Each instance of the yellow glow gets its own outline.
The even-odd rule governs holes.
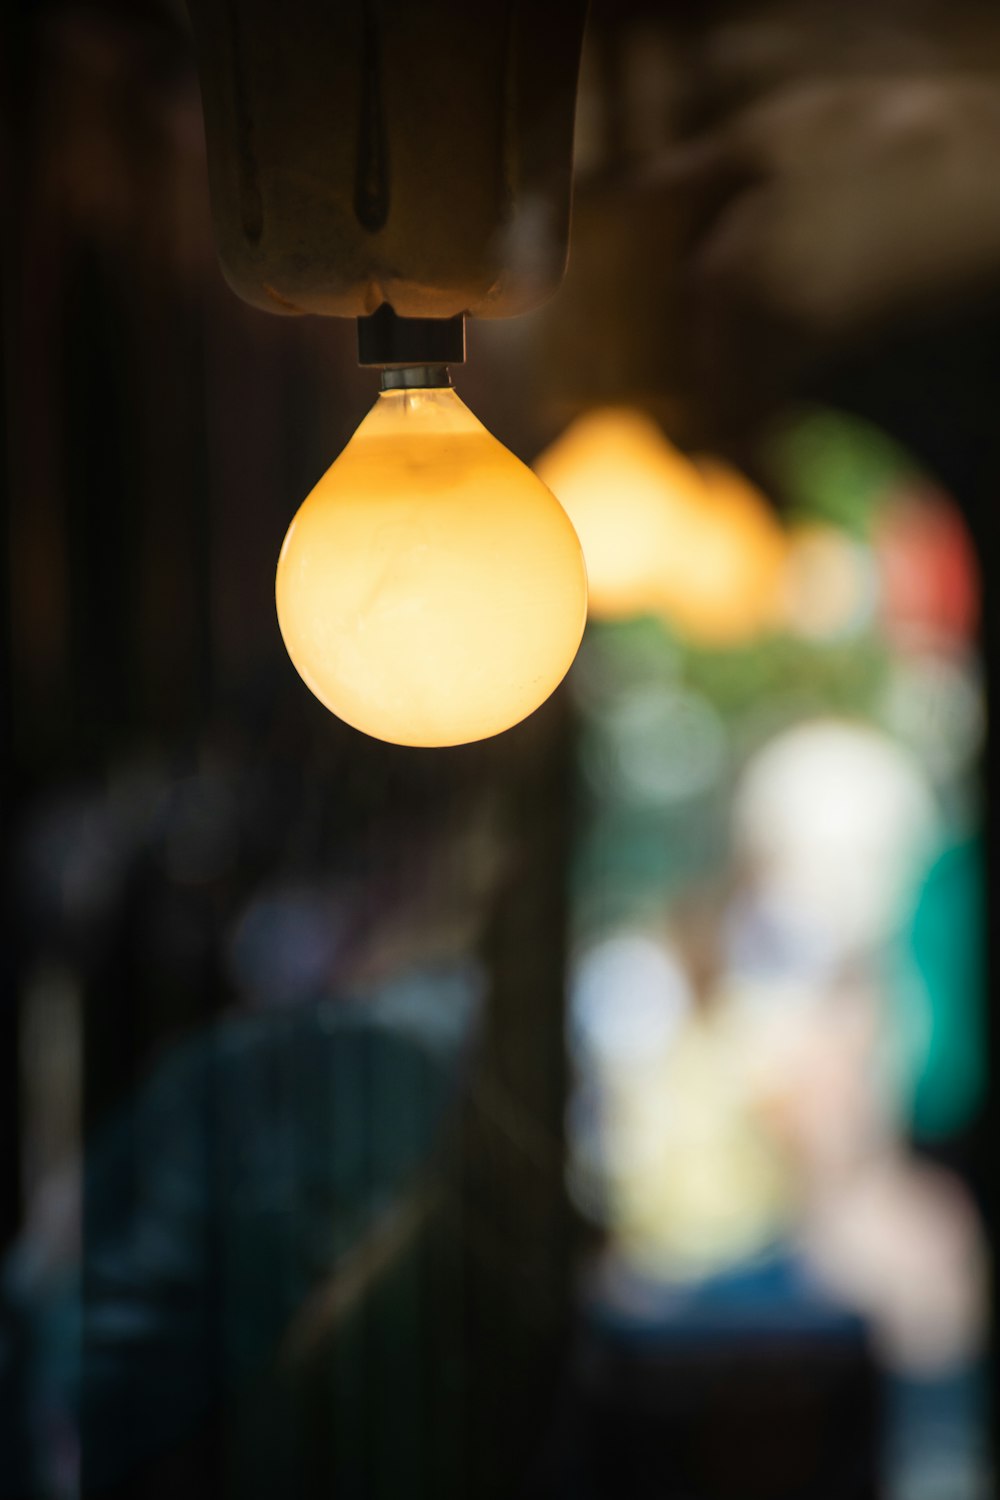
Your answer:
[[[587,564],[591,616],[600,619],[623,618],[661,608],[665,566],[683,549],[692,513],[701,500],[702,483],[690,462],[668,443],[657,424],[641,413],[627,408],[604,408],[582,415],[535,461],[535,470],[563,504],[580,538]]]
[[[641,1064],[606,1075],[608,1128],[612,1151],[611,1195],[618,1237],[628,1260],[649,1275],[710,1275],[760,1252],[786,1228],[793,1201],[789,1164],[761,1115],[752,1087],[753,1039],[722,1007],[721,1012],[685,1017],[667,1050]]]
[[[669,554],[663,558],[662,585],[662,610],[683,633],[708,645],[735,645],[776,624],[782,609],[783,574],[787,551],[785,533],[769,503],[741,473],[716,458],[698,458],[697,465],[703,489],[697,504],[687,513],[687,530],[679,532]]]
[[[383,392],[351,441],[304,502],[288,530],[277,566],[276,597],[280,630],[292,661],[307,685],[331,712],[373,737],[411,746],[447,746],[485,738],[512,726],[535,710],[562,680],[578,648],[586,617],[587,583],[581,547],[564,510],[535,475],[488,433],[450,388]]]
[[[664,614],[681,633],[708,644],[733,644],[749,638],[773,622],[778,611],[786,546],[783,531],[766,501],[741,474],[714,458],[692,462],[671,445],[653,420],[629,408],[602,408],[577,419],[536,461],[535,469],[565,507],[580,537],[587,563],[591,616],[600,619],[619,619],[646,613]]]

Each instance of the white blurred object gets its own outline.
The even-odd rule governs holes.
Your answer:
[[[827,1285],[871,1316],[886,1362],[898,1372],[928,1377],[949,1371],[980,1352],[986,1327],[987,1261],[980,1230],[969,1196],[956,1178],[940,1169],[912,1163],[901,1156],[884,1156],[845,1178],[838,1191],[826,1191],[806,1219],[804,1246],[811,1263]]]
[[[876,730],[852,722],[825,719],[809,722],[777,736],[751,762],[736,793],[734,831],[737,854],[747,866],[752,884],[772,923],[807,935],[818,957],[829,963],[867,951],[889,937],[904,914],[907,899],[932,848],[939,819],[933,792],[915,757]]]
[[[571,988],[571,1027],[575,1050],[596,1066],[641,1062],[663,1052],[693,1002],[689,981],[677,960],[663,944],[642,933],[628,931],[607,939],[585,953],[576,967]]]
[[[635,1170],[635,1144],[612,1102],[620,1090],[637,1099],[656,1086],[679,1027],[692,1007],[693,995],[687,975],[668,945],[648,934],[625,929],[586,949],[574,965],[570,989],[570,1041],[578,1075],[576,1091],[567,1119],[571,1147],[570,1188],[577,1205],[594,1220],[616,1218],[609,1206],[609,1186],[624,1164]]]

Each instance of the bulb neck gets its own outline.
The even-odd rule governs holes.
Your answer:
[[[450,372],[447,366],[442,364],[382,368],[381,376],[381,391],[439,388],[450,388],[452,384]]]

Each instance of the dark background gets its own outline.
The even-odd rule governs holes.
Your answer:
[[[714,1478],[697,1452],[679,1481],[640,1459],[660,1443],[662,1410],[590,1433],[571,1377],[573,1221],[560,1176],[565,1080],[561,1003],[572,723],[564,695],[494,744],[438,754],[382,748],[335,723],[300,687],[273,621],[273,567],[288,518],[371,404],[373,380],[356,368],[350,325],[267,317],[241,304],[222,283],[212,246],[196,73],[184,11],[155,4],[15,7],[2,22],[4,627],[3,798],[7,826],[0,1042],[0,1230],[9,1245],[23,1232],[31,1185],[25,1139],[24,996],[43,974],[71,975],[80,1050],[77,1148],[126,1118],[126,1180],[137,1194],[159,1140],[127,1113],[176,1050],[247,1006],[228,957],[231,923],[251,892],[275,879],[333,888],[353,934],[328,978],[332,993],[363,987],[383,951],[460,913],[489,978],[485,1043],[426,1127],[390,1119],[387,1139],[424,1143],[440,1191],[415,1238],[425,1316],[406,1382],[387,1398],[385,1368],[401,1315],[391,1274],[340,1375],[313,1367],[248,1399],[213,1368],[175,1436],[151,1431],[120,1465],[103,1460],[129,1422],[127,1406],[88,1410],[87,1328],[83,1332],[83,1493],[515,1494],[540,1450],[539,1493],[705,1495],[876,1493],[857,1485],[753,1488],[751,1450]],[[996,408],[1000,382],[1000,24],[988,5],[629,5],[596,2],[591,11],[578,138],[577,213],[566,287],[519,341],[473,325],[459,391],[490,429],[527,460],[589,399],[626,392],[667,416],[681,444],[714,447],[754,472],[760,432],[789,399],[818,400],[869,418],[903,442],[955,495],[977,539],[985,580],[983,642],[990,686],[996,625],[989,581],[1000,462]],[[1,1494],[47,1494],[29,1450],[39,1439],[22,1329],[12,1314],[4,1343]],[[210,1171],[202,1223],[210,1269],[198,1349],[220,1348],[215,1328],[241,1266]],[[83,1300],[100,1294],[106,1209],[100,1175],[86,1180],[81,1223]],[[993,1225],[992,1111],[973,1134],[950,1147]],[[487,814],[502,826],[470,915],[460,895],[470,830]],[[376,1153],[357,1169],[358,1190],[376,1194],[412,1165]],[[862,1381],[833,1428],[863,1448],[870,1416]],[[660,88],[636,92],[635,50],[657,37]],[[417,1391],[436,1413],[430,1448],[399,1416]],[[160,1360],[160,1333],[184,1308],[158,1306],[143,1367]],[[257,1313],[279,1343],[288,1289]],[[996,815],[987,795],[991,912],[996,908]],[[306,1187],[286,1235],[301,1240],[313,1214]],[[178,1095],[200,1099],[196,1058],[174,1080]],[[400,1085],[412,1101],[436,1098],[433,1079]],[[295,1119],[297,1088],[286,1081],[277,1117]],[[411,911],[414,884],[426,885],[432,917]],[[749,1378],[734,1372],[728,1421]],[[363,1119],[379,1134],[376,1084]],[[173,1385],[148,1393],[169,1412]],[[355,1208],[336,1200],[347,1237]]]

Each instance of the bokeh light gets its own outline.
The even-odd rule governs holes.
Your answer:
[[[670,444],[654,420],[630,408],[600,408],[579,417],[535,462],[535,470],[564,506],[580,538],[587,564],[590,614],[594,619],[619,619],[654,611],[662,598],[662,578],[685,559],[691,514],[702,498],[702,485],[692,464]]]

